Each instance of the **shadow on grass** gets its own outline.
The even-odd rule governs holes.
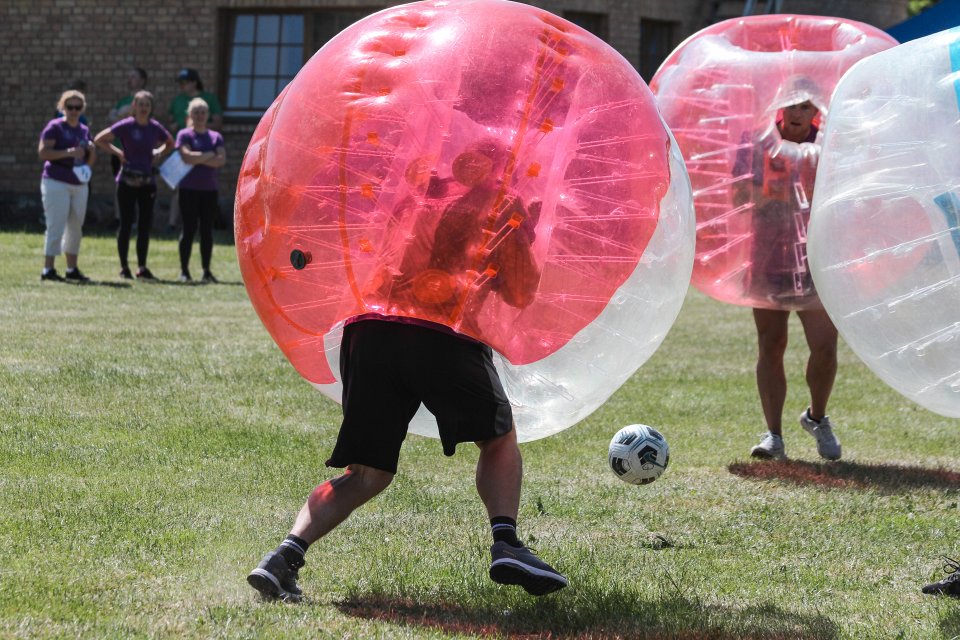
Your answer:
[[[811,485],[842,489],[876,489],[893,492],[923,488],[960,489],[960,473],[940,468],[929,468],[888,464],[862,464],[851,462],[814,463],[796,460],[737,462],[727,466],[730,473],[747,479],[766,480],[783,480],[802,485]]]
[[[158,286],[163,285],[183,287],[202,287],[233,286],[242,286],[245,284],[241,281],[229,281],[219,280],[215,283],[204,282],[200,279],[196,279],[186,282],[182,282],[177,279],[165,279],[157,278],[151,281],[142,281],[146,285]]]
[[[33,221],[25,223],[8,223],[0,220],[0,233],[31,233],[41,235],[45,232],[45,225],[41,222]],[[83,237],[111,239],[117,237],[117,223],[106,225],[85,225],[82,231]],[[221,226],[214,229],[213,237],[215,246],[235,246],[235,239],[232,229]],[[171,232],[164,230],[151,230],[151,241],[161,240],[174,241],[179,240],[179,231]],[[136,230],[131,235],[134,242],[136,237]],[[198,242],[198,234],[193,242]]]
[[[949,638],[955,638],[960,637],[960,608],[953,608],[945,614],[941,614],[939,622],[940,630],[944,637]],[[955,605],[958,601],[948,598],[948,605]]]
[[[48,283],[48,286],[106,287],[108,288],[129,289],[135,286],[152,286],[169,285],[181,287],[190,287],[243,286],[243,281],[228,281],[220,280],[216,283],[207,283],[200,280],[194,280],[186,282],[181,282],[177,279],[163,279],[157,278],[153,280],[135,281],[128,280],[112,281],[98,280],[92,279],[87,282],[73,282],[69,281],[61,283]]]
[[[92,279],[86,282],[81,282],[69,281],[62,283],[49,283],[52,285],[85,287],[96,287],[119,288],[123,289],[130,288],[132,285],[126,282],[116,282],[97,280]]]
[[[688,640],[732,638],[754,640],[805,639],[829,640],[839,636],[839,628],[833,621],[822,615],[800,615],[769,606],[738,609],[702,605],[683,598],[675,598],[652,602],[636,601],[635,596],[614,591],[594,594],[571,593],[577,600],[565,596],[525,600],[521,606],[507,610],[492,604],[480,602],[472,606],[449,601],[421,602],[379,594],[358,594],[334,605],[343,613],[358,618],[432,629],[445,633],[504,638],[556,640],[621,639],[631,638]]]

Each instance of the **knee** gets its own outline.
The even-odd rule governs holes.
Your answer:
[[[786,351],[788,342],[787,334],[779,332],[760,332],[758,335],[758,344],[759,354],[761,358],[770,358],[781,359]]]
[[[810,346],[811,355],[811,359],[821,362],[825,362],[836,363],[837,359],[837,343],[835,339],[833,340],[824,340],[816,343]]]
[[[517,443],[516,428],[510,430],[510,432],[482,441],[475,443],[481,449],[481,454],[492,455],[514,452],[519,453],[519,448]]]
[[[394,478],[394,474],[386,471],[363,465],[357,464],[353,464],[348,467],[345,477],[352,483],[364,494],[370,497],[375,496],[387,488]]]

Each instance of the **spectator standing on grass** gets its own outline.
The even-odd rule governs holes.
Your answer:
[[[197,97],[189,102],[187,127],[177,133],[176,146],[183,160],[193,167],[178,185],[180,208],[183,224],[179,241],[179,252],[181,268],[180,282],[191,282],[189,266],[194,236],[199,226],[201,262],[203,272],[202,281],[206,283],[217,283],[210,269],[213,244],[213,224],[218,211],[218,169],[226,163],[225,143],[220,133],[208,128],[209,106],[204,99]]]
[[[98,146],[118,157],[121,162],[121,169],[117,176],[117,196],[121,218],[117,242],[121,270],[120,277],[127,280],[133,278],[128,262],[129,241],[135,214],[139,214],[136,246],[138,266],[136,277],[143,280],[156,280],[146,265],[157,189],[154,166],[161,156],[174,148],[174,141],[169,132],[151,117],[154,103],[153,94],[142,89],[135,95],[133,103],[134,116],[123,119],[98,133],[94,141]],[[122,149],[112,144],[115,140],[121,140]]]
[[[111,125],[134,115],[133,100],[136,93],[146,88],[148,77],[147,73],[143,68],[135,67],[128,71],[126,81],[128,93],[118,100],[108,114],[108,120]],[[120,159],[115,155],[111,154],[111,162],[112,172],[115,177],[119,173],[121,166]],[[118,140],[114,140],[113,145],[122,150],[122,143]]]
[[[543,595],[565,587],[568,580],[521,543],[516,530],[522,479],[522,461],[510,406],[487,345],[426,319],[448,316],[451,308],[464,309],[464,315],[477,314],[489,295],[497,296],[511,307],[524,308],[533,303],[541,274],[532,250],[540,204],[525,206],[517,195],[506,193],[500,181],[509,155],[504,144],[487,138],[471,145],[454,160],[453,170],[460,194],[435,217],[444,200],[430,195],[430,173],[414,171],[421,211],[436,222],[432,246],[423,250],[426,260],[400,260],[400,264],[417,265],[392,274],[400,294],[418,316],[406,319],[371,312],[349,319],[344,328],[340,359],[343,388],[343,422],[327,467],[346,469],[340,476],[318,485],[303,505],[288,536],[248,575],[248,582],[264,596],[296,601],[302,596],[297,581],[308,547],[329,533],[355,510],[387,488],[397,471],[399,452],[410,422],[422,403],[436,416],[444,455],[453,456],[459,442],[474,442],[480,449],[475,486],[489,516],[493,540],[489,576],[497,583],[521,586],[532,595]],[[480,258],[501,265],[495,275],[478,286],[474,265]],[[507,220],[518,223],[486,254],[487,228],[506,228]],[[432,286],[443,280],[449,287]]]
[[[200,97],[207,103],[209,112],[208,121],[208,128],[220,132],[222,125],[222,108],[216,95],[210,92],[205,91],[203,83],[197,71],[191,68],[184,68],[179,71],[177,78],[179,92],[172,100],[168,110],[167,119],[171,132],[176,135],[179,131],[187,126],[188,110],[190,102],[195,98]],[[172,233],[180,222],[179,194],[175,189],[171,199],[167,230]]]
[[[136,93],[146,88],[148,77],[147,73],[143,68],[135,67],[128,71],[126,81],[128,93],[117,102],[108,114],[108,120],[111,125],[133,115],[133,99]],[[110,154],[112,174],[116,177],[120,173],[121,164],[120,160],[116,155]],[[115,189],[114,196],[114,203],[115,219],[119,222],[120,218],[119,205]],[[113,143],[116,147],[122,149],[122,142],[116,138]]]
[[[86,105],[84,94],[76,90],[68,90],[61,95],[57,107],[64,115],[49,121],[41,133],[38,154],[44,165],[41,183],[41,192],[46,226],[44,267],[41,274],[41,280],[87,282],[88,278],[78,268],[77,263],[89,191],[87,184],[91,176],[91,166],[96,158],[88,127],[79,121]],[[62,252],[66,257],[67,269],[64,276],[60,276],[55,269],[55,258]]]
[[[87,86],[85,81],[81,79],[74,79],[66,88],[66,90],[75,90],[86,96],[87,92]],[[82,124],[92,130],[92,122],[86,113],[81,113],[79,121]],[[89,202],[92,191],[92,185],[89,181],[85,185],[88,193],[87,196]],[[61,118],[65,115],[62,110],[58,107],[54,115],[55,118]]]

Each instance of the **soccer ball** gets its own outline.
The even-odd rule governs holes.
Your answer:
[[[669,447],[663,435],[651,427],[640,424],[625,426],[613,436],[609,446],[608,461],[610,467],[619,479],[632,484],[648,484],[657,479],[667,468],[669,461]]]

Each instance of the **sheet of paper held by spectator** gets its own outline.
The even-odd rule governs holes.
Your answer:
[[[193,169],[193,165],[189,165],[184,161],[179,152],[174,152],[163,162],[159,168],[159,174],[167,185],[172,189],[176,189],[181,180]]]

